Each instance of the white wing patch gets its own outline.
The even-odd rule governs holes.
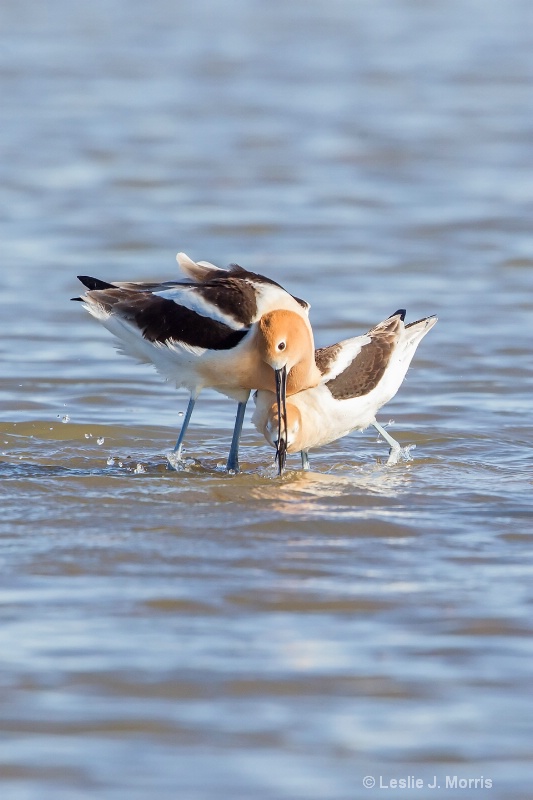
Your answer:
[[[363,335],[356,337],[340,341],[338,345],[341,349],[334,361],[330,364],[327,372],[323,375],[322,382],[325,383],[337,377],[345,371],[360,352],[363,346],[371,342],[371,337],[367,335]]]
[[[154,295],[173,301],[177,304],[183,306],[196,313],[204,317],[220,322],[234,330],[241,330],[246,327],[232,316],[224,312],[217,306],[203,297],[201,293],[201,286],[178,286],[170,289],[158,292],[154,292]]]
[[[280,309],[293,311],[305,319],[308,315],[309,307],[309,303],[305,309],[283,288],[269,283],[255,282],[251,279],[245,278],[246,282],[252,287],[255,293],[257,306],[257,312],[253,321],[257,321],[265,314],[271,311]]]

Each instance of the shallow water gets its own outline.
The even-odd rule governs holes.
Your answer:
[[[396,792],[416,798],[480,797],[511,800],[531,798],[532,465],[533,202],[532,13],[528,1],[420,3],[413,0],[201,3],[94,2],[79,8],[60,0],[50,5],[27,1],[2,4],[0,33],[2,247],[0,373],[1,695],[0,795],[7,800],[128,799],[342,800],[396,793],[390,781],[411,778],[424,784]],[[403,306],[410,320],[436,313],[440,322],[422,343],[400,393],[380,414],[402,446],[416,445],[410,461],[386,467],[387,448],[373,430],[352,435],[311,455],[312,473],[301,473],[295,455],[283,480],[275,477],[272,451],[246,420],[239,476],[224,474],[235,407],[215,392],[200,396],[187,440],[187,469],[168,470],[165,454],[174,443],[187,400],[146,368],[115,355],[110,335],[69,299],[80,291],[77,273],[112,279],[172,278],[177,250],[224,265],[233,261],[266,273],[312,303],[312,320],[319,346],[359,333]]]

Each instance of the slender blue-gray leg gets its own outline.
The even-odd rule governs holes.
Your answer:
[[[301,450],[301,455],[302,469],[306,471],[310,471],[310,466],[308,453],[309,452]]]
[[[401,446],[376,420],[371,424],[390,445],[389,457],[387,463],[390,465],[396,464],[401,453]]]
[[[173,452],[176,453],[178,458],[181,458],[181,453],[183,441],[185,436],[196,401],[196,395],[191,394],[186,412],[180,432],[177,442],[174,448]]]
[[[227,472],[231,471],[237,473],[239,472],[238,454],[239,450],[239,444],[245,413],[247,403],[249,396],[249,392],[246,400],[238,403],[237,413],[235,423],[230,450],[227,463]]]

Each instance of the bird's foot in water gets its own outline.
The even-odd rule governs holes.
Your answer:
[[[390,448],[389,455],[387,462],[386,461],[387,466],[392,466],[396,464],[400,461],[404,461],[407,462],[412,460],[411,451],[416,448],[416,445],[410,445],[403,447],[399,445],[395,445]]]
[[[184,471],[188,469],[194,461],[194,459],[184,459],[183,452],[181,450],[173,450],[165,453],[169,469],[172,469],[178,472]]]

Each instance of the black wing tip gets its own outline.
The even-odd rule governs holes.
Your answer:
[[[399,309],[393,313],[390,318],[397,316],[401,316],[400,317],[403,322],[405,320],[406,312],[407,314],[406,309]]]
[[[305,310],[311,309],[310,308],[310,304],[306,301],[302,299],[295,296],[293,296],[294,300]]]
[[[83,302],[83,298],[81,297],[73,297],[69,299],[72,301],[78,301]]]
[[[406,325],[406,328],[409,328],[418,324],[424,322],[428,323],[433,320],[438,321],[438,315],[434,314],[427,317],[416,320]]]
[[[112,284],[90,276],[82,276],[78,275],[77,277],[83,285],[91,291],[95,290],[99,290],[117,288]]]

